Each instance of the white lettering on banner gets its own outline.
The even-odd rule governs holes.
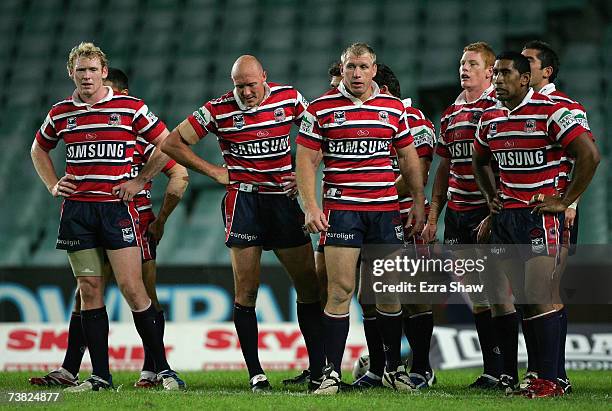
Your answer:
[[[168,323],[166,327],[165,343],[168,360],[176,370],[198,370],[219,368],[232,369],[244,368],[244,361],[233,323],[226,322],[218,324],[178,324]],[[67,346],[67,325],[58,327],[41,324],[26,324],[10,325],[2,324],[0,328],[0,350],[8,355],[0,356],[0,370],[33,369],[50,369],[57,366],[62,357]],[[281,323],[268,326],[259,326],[259,347],[261,362],[268,369],[302,368],[308,366],[308,354],[298,325],[294,323]],[[144,355],[140,339],[132,324],[111,323],[109,335],[109,355],[112,368],[118,370],[136,370],[141,368]],[[365,349],[365,340],[362,329],[354,326],[347,340],[344,367],[349,368]],[[86,352],[83,362],[83,369],[90,369],[90,360]]]

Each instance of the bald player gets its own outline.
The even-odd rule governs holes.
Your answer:
[[[162,150],[179,163],[211,178],[227,188],[222,204],[225,226],[225,243],[230,250],[235,286],[234,322],[249,374],[251,388],[254,392],[269,389],[270,385],[258,358],[258,330],[255,309],[260,273],[260,262],[262,251],[272,250],[292,279],[297,293],[297,317],[309,353],[310,369],[310,389],[316,389],[325,363],[322,333],[320,291],[316,277],[312,245],[309,236],[303,229],[304,215],[296,199],[291,195],[292,167],[289,136],[292,125],[301,121],[308,104],[299,92],[291,86],[267,82],[267,74],[258,60],[252,55],[243,55],[236,60],[230,72],[234,88],[219,98],[207,102],[184,120],[170,135]],[[209,133],[216,134],[227,167],[217,166],[197,156],[190,147]]]

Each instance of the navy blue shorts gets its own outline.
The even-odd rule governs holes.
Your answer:
[[[444,240],[444,244],[454,245],[455,244],[477,244],[477,234],[476,229],[483,219],[489,215],[489,207],[484,207],[478,209],[466,211],[457,211],[447,208],[444,221],[445,225]]]
[[[552,214],[544,214],[540,215],[531,213],[532,208],[520,208],[518,209],[502,209],[499,214],[493,215],[492,220],[491,244],[511,244],[526,245],[517,248],[521,257],[527,259],[539,256],[557,256],[563,235],[563,227],[564,213]]]
[[[138,213],[132,201],[126,205],[122,202],[90,202],[74,201],[66,199],[62,204],[61,217],[56,248],[71,251],[76,251],[95,248],[99,247],[112,250],[130,247],[141,247]]]
[[[264,250],[291,248],[301,246],[311,242],[310,237],[304,228],[305,216],[299,205],[297,199],[292,199],[283,194],[259,194],[255,192],[247,192],[235,190],[229,190],[222,200],[222,211],[225,227],[225,244],[229,247],[237,246],[241,247],[256,246],[262,246]]]
[[[403,228],[399,211],[359,211],[337,210],[326,210],[325,213],[327,217],[330,227],[327,232],[322,234],[320,240],[320,245],[325,246],[329,245],[360,248],[364,244],[403,244],[404,234]]]

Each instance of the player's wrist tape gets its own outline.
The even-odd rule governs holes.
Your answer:
[[[577,208],[578,202],[576,201],[574,202],[567,207],[568,208],[570,208],[576,210]]]

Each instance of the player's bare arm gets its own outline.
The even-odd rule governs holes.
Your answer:
[[[427,242],[431,242],[435,240],[437,231],[437,224],[439,216],[445,205],[447,200],[448,183],[450,171],[450,158],[441,157],[437,167],[432,190],[432,196],[430,204],[430,210],[427,221],[422,234],[423,239]]]
[[[179,164],[176,164],[165,173],[169,179],[166,188],[162,204],[155,220],[150,223],[148,230],[156,242],[159,242],[163,236],[165,223],[170,215],[174,210],[182,198],[188,185],[189,179],[188,173],[186,168]]]
[[[582,133],[567,146],[567,150],[576,160],[574,172],[574,176],[571,181],[564,196],[562,197],[545,196],[540,194],[534,196],[531,203],[538,203],[532,211],[539,214],[546,213],[553,213],[562,212],[566,210],[568,206],[575,202],[588,186],[600,161],[600,155],[597,148],[587,133]]]
[[[327,219],[318,204],[316,196],[316,187],[315,185],[316,171],[321,160],[320,151],[316,151],[298,144],[296,158],[296,171],[297,185],[303,201],[305,210],[305,225],[310,233],[316,233],[327,230],[329,226]]]
[[[483,153],[474,149],[472,159],[472,166],[474,173],[475,179],[487,203],[492,214],[497,214],[502,209],[502,205],[501,201],[497,195],[495,187],[492,182],[495,181],[489,166],[491,158],[491,153]]]
[[[413,201],[413,205],[408,217],[408,225],[415,221],[409,233],[409,237],[422,232],[424,226],[425,212],[424,207],[425,201],[421,166],[418,155],[414,143],[402,148],[397,149],[398,158],[398,162],[401,174],[408,187],[409,192],[412,194]]]
[[[145,184],[159,174],[165,165],[170,159],[167,155],[160,150],[155,149],[145,165],[135,178],[114,187],[112,191],[116,196],[124,201],[130,201],[144,188]],[[164,128],[164,131],[151,143],[158,146],[169,134],[168,130]]]
[[[41,147],[39,143],[35,140],[31,148],[31,157],[35,168],[40,178],[43,182],[50,193],[55,197],[61,196],[64,197],[69,197],[77,188],[73,182],[77,180],[75,178],[72,174],[67,174],[58,179],[53,162],[48,152]]]
[[[195,131],[188,121],[184,120],[180,125],[171,132],[161,145],[161,150],[180,164],[186,167],[209,177],[221,184],[225,185],[229,184],[229,173],[227,168],[215,165],[202,159],[194,153],[190,146],[200,141]]]

